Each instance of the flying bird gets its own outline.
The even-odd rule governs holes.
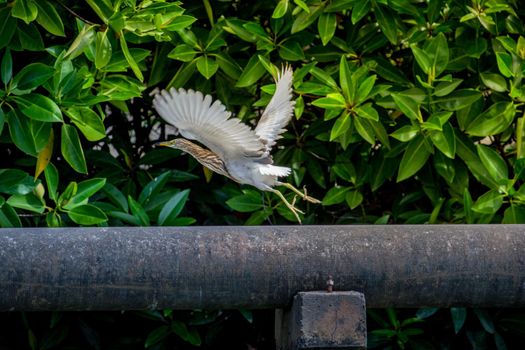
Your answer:
[[[307,201],[314,203],[321,203],[316,199],[307,195],[306,191],[302,192],[289,183],[281,182],[277,178],[289,176],[291,168],[274,165],[270,151],[280,137],[293,114],[292,88],[293,72],[290,66],[285,66],[277,75],[275,92],[263,113],[256,127],[252,129],[230,113],[220,101],[213,101],[210,95],[203,96],[199,91],[172,88],[168,91],[164,90],[154,96],[153,106],[164,120],[178,129],[179,133],[184,137],[158,144],[181,150],[191,155],[204,166],[241,184],[249,184],[261,190],[276,193],[300,223],[299,213],[305,214],[295,207],[295,196],[292,203],[288,202],[281,192],[273,187],[284,186],[291,190]],[[195,140],[208,148],[204,148],[188,140]]]

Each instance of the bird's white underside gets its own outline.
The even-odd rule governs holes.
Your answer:
[[[164,90],[155,96],[153,104],[159,115],[169,123],[178,128],[182,136],[191,140],[197,140],[219,156],[226,163],[232,164],[236,163],[251,162],[269,157],[269,153],[275,142],[284,131],[284,127],[288,124],[292,116],[294,103],[291,99],[291,87],[293,76],[291,68],[285,68],[279,75],[276,81],[276,89],[257,126],[253,130],[239,119],[231,116],[231,114],[219,100],[213,102],[211,95],[203,96],[201,92],[191,90],[177,89]],[[265,177],[282,177],[290,174],[290,168],[255,162],[255,166],[263,177],[259,180],[271,185]],[[252,183],[247,178],[245,183]]]

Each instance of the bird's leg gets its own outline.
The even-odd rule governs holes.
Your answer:
[[[277,185],[283,186],[291,190],[300,196],[302,199],[312,203],[318,204],[322,202],[312,197],[307,195],[306,187],[303,188],[304,192],[302,192],[289,183],[286,183],[278,182]]]
[[[295,202],[295,196],[292,204],[289,203],[280,191],[275,189],[271,188],[271,191],[276,194],[277,194],[287,207],[294,215],[299,223],[300,224],[301,224],[301,220],[298,213],[303,214],[305,213],[298,209],[294,206]]]

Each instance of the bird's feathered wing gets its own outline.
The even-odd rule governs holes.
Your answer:
[[[263,113],[261,118],[255,130],[256,134],[263,142],[269,150],[276,142],[276,141],[285,130],[284,128],[289,122],[293,113],[293,109],[295,102],[291,101],[292,97],[292,88],[293,72],[291,66],[284,66],[276,80],[276,89],[274,94]]]
[[[224,105],[218,100],[213,103],[210,95],[203,96],[201,92],[191,90],[177,89],[172,88],[168,91],[164,90],[155,96],[153,104],[159,115],[169,123],[178,128],[182,136],[188,139],[197,140],[223,159],[229,159],[237,157],[261,157],[267,154],[264,145],[254,131],[244,124],[237,118],[231,118],[231,113],[226,110]]]

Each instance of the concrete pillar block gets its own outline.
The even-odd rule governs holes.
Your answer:
[[[294,297],[292,306],[290,310],[277,309],[276,314],[276,335],[277,349],[282,350],[317,349],[365,349],[367,340],[366,333],[366,311],[365,298],[363,294],[355,291],[345,291],[329,293],[325,291],[315,291],[313,292],[300,292]]]

